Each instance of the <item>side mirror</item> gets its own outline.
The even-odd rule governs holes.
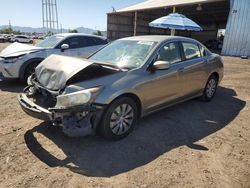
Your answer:
[[[156,70],[164,70],[169,69],[170,65],[170,63],[166,61],[156,61],[155,63],[154,61],[153,68]]]
[[[67,49],[69,49],[69,45],[67,44],[62,44],[61,47],[61,51],[63,51]]]

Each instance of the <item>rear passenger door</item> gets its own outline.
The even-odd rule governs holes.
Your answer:
[[[206,58],[204,55],[205,51],[203,50],[202,54],[201,52],[200,45],[194,42],[187,41],[183,41],[182,43],[181,41],[181,46],[184,60],[182,64],[183,66],[178,70],[181,82],[182,91],[184,96],[193,95],[197,94],[203,90],[204,85],[204,81],[205,81],[207,76],[205,66],[206,68],[206,62],[207,64]]]

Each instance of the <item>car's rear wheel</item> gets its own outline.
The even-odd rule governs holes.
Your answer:
[[[112,140],[117,140],[121,139],[125,137],[133,130],[137,120],[137,106],[135,102],[130,98],[126,97],[121,97],[123,98],[119,98],[111,103],[105,111],[100,125],[100,133],[106,138]]]
[[[208,80],[205,87],[203,92],[202,99],[205,101],[211,101],[215,94],[217,89],[218,84],[218,80],[216,76],[215,75],[211,75]]]

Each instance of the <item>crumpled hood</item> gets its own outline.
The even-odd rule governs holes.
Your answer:
[[[64,87],[69,79],[77,73],[79,72],[93,63],[89,61],[86,59],[81,59],[77,58],[58,55],[51,55],[43,61],[37,66],[35,71],[36,75],[37,78],[40,84],[48,89],[53,90],[58,90]]]
[[[43,50],[44,48],[34,46],[25,44],[21,44],[21,43],[16,42],[12,44],[7,47],[0,53],[0,57],[6,58],[7,57],[15,57],[29,53],[37,51]]]

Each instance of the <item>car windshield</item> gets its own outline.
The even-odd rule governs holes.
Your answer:
[[[113,42],[95,54],[89,58],[91,60],[98,63],[98,62],[109,65],[116,66],[120,68],[126,68],[131,69],[139,67],[144,63],[145,59],[147,56],[155,46],[157,42],[148,41],[126,40],[118,40]]]
[[[61,36],[55,35],[53,36],[52,36],[46,39],[41,41],[41,42],[36,45],[38,47],[49,48],[53,48],[65,37]]]

